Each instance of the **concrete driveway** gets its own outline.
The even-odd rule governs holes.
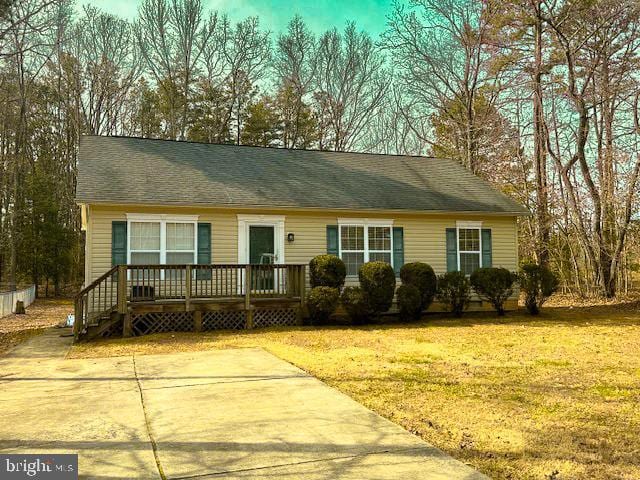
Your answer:
[[[486,478],[299,369],[260,349],[241,349],[159,355],[81,360],[64,360],[71,339],[59,337],[60,330],[53,330],[15,349],[9,356],[0,359],[0,453],[78,453],[81,478],[110,479],[203,479],[214,478],[237,479],[433,479],[466,480]]]

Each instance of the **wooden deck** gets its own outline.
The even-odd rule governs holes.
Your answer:
[[[75,312],[74,335],[76,339],[122,335],[140,335],[168,331],[198,331],[220,329],[258,328],[276,325],[292,325],[300,322],[305,295],[305,265],[123,265],[115,266],[80,292],[75,299]]]

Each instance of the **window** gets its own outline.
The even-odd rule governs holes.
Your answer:
[[[479,268],[481,267],[481,241],[480,228],[458,228],[458,262],[460,271],[467,275],[469,275]]]
[[[188,216],[180,217],[170,217],[163,215],[128,215],[129,225],[129,263],[134,265],[153,264],[191,264],[196,263],[197,254],[196,235],[197,218]]]
[[[360,224],[340,224],[340,256],[346,265],[347,275],[356,276],[361,265],[370,261],[381,261],[392,264],[392,243],[391,226],[387,225],[370,225],[364,223]]]
[[[194,263],[195,259],[195,224],[191,223],[180,223],[172,222],[166,224],[166,264],[185,264]]]
[[[341,257],[346,266],[347,275],[357,275],[359,268],[365,261],[365,249],[364,226],[346,225],[341,226],[341,235],[340,239],[341,249]]]
[[[139,265],[144,264],[159,264],[161,255],[160,222],[131,222],[129,230],[130,234],[130,263]]]

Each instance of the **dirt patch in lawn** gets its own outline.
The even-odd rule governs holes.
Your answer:
[[[213,332],[202,334],[168,334],[93,342],[75,346],[69,354],[74,357],[86,357],[157,353],[237,347],[261,347],[298,366],[459,459],[497,479],[640,479],[640,323],[637,305],[612,305],[587,308],[549,308],[537,319],[518,311],[501,320],[486,314],[466,315],[461,321],[434,316],[417,323],[355,327],[295,328],[242,332]]]
[[[5,353],[20,343],[35,335],[42,333],[46,328],[55,326],[66,320],[66,315],[73,312],[73,306],[71,301],[67,299],[46,299],[42,300],[37,300],[27,308],[25,315],[19,315],[13,314],[0,318],[0,354]]]

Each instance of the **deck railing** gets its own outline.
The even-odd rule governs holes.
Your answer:
[[[242,264],[214,264],[210,265],[116,265],[81,291],[75,298],[75,317],[74,332],[76,337],[93,322],[110,312],[127,313],[128,302],[184,301],[186,310],[190,309],[190,302],[209,299],[244,299],[246,309],[250,306],[252,298],[298,298],[303,302],[305,293],[305,265],[283,264],[262,264],[258,265]]]

